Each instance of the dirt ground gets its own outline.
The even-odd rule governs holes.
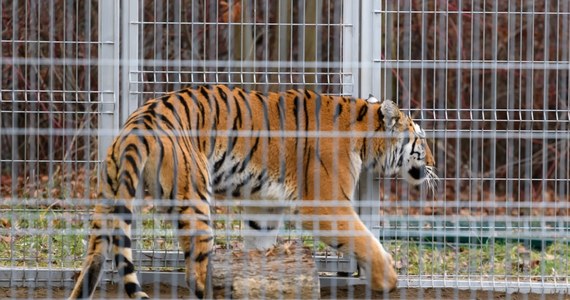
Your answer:
[[[335,292],[328,288],[321,288],[321,299],[463,299],[501,299],[524,300],[553,299],[557,299],[570,300],[570,295],[561,295],[519,294],[516,293],[508,294],[500,292],[472,291],[448,289],[400,289],[388,294],[379,293],[377,294],[370,294],[364,286],[355,286],[350,289],[344,288],[338,288]],[[0,299],[63,299],[70,294],[70,290],[65,288],[41,289],[15,288],[0,288]],[[149,296],[159,299],[188,299],[188,292],[186,288],[173,288],[167,285],[147,285],[143,287],[143,290],[150,291]],[[98,289],[93,299],[122,299],[127,298],[122,289],[115,285],[107,285],[106,287]],[[159,293],[152,293],[152,291],[159,291]]]

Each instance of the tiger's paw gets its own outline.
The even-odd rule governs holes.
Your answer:
[[[198,277],[194,276],[191,278],[187,278],[187,283],[191,294],[197,299],[204,299],[205,295],[206,287],[205,280],[205,276],[200,276],[203,277],[197,280]]]
[[[394,261],[391,255],[387,252],[383,251],[381,258],[377,260],[372,269],[371,276],[371,288],[376,291],[391,291],[395,290],[397,286],[398,276],[394,268]]]

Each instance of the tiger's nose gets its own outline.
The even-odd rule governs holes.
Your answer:
[[[414,167],[416,166],[412,167],[411,168],[408,172],[413,179],[419,180],[425,178],[426,175],[425,166],[419,167]]]

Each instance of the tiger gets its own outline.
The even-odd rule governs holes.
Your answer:
[[[132,113],[109,148],[101,169],[101,192],[92,214],[91,228],[86,257],[69,299],[91,298],[99,280],[108,252],[112,251],[117,272],[122,277],[126,294],[132,298],[148,298],[137,278],[131,250],[131,224],[134,218],[134,200],[147,190],[156,200],[166,200],[167,213],[171,214],[177,225],[179,244],[185,260],[185,282],[194,296],[201,298],[208,295],[209,262],[214,248],[214,233],[210,216],[212,202],[218,195],[244,199],[274,201],[272,206],[244,205],[244,228],[258,234],[243,237],[247,249],[267,249],[275,244],[279,227],[283,224],[283,215],[287,213],[298,214],[303,229],[318,234],[318,239],[334,249],[356,258],[371,289],[377,291],[391,291],[398,285],[392,257],[360,219],[352,204],[360,172],[365,169],[373,169],[388,176],[399,175],[413,185],[427,184],[432,190],[437,182],[434,159],[423,130],[392,101],[321,94],[307,89],[292,89],[287,91],[267,93],[219,84],[193,87],[169,93],[147,102]]]

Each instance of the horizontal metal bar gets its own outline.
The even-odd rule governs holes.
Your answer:
[[[504,280],[498,279],[494,280],[490,277],[484,279],[477,277],[472,279],[456,276],[418,276],[400,275],[398,279],[398,288],[453,288],[469,290],[479,290],[526,293],[559,294],[570,294],[570,281],[558,281],[545,277],[540,282],[538,278],[534,280],[527,278],[524,282],[519,279],[511,280]],[[80,269],[51,270],[45,269],[14,269],[0,268],[0,287],[4,288],[15,287],[43,288],[56,287],[72,287],[74,283],[73,277]],[[138,273],[142,284],[159,283],[175,286],[185,286],[184,272],[167,272],[143,271]],[[321,287],[337,286],[360,285],[366,284],[366,278],[320,276]],[[118,282],[119,278],[116,272],[105,271],[102,282]]]
[[[395,60],[377,58],[373,61],[376,63],[380,63],[382,67],[396,69],[429,69],[452,70],[539,70],[554,70],[567,71],[570,67],[570,61],[539,61],[491,60],[406,60],[401,59]],[[370,68],[373,66],[362,66]]]
[[[548,280],[538,281],[532,281],[526,278],[526,281],[516,280],[495,280],[488,278],[475,277],[471,280],[456,276],[399,276],[398,288],[455,288],[465,290],[475,290],[498,291],[512,293],[516,292],[525,294],[529,293],[552,294],[566,294],[570,293],[570,282],[549,282]]]
[[[363,137],[374,138],[389,138],[393,136],[389,133],[385,132],[365,131],[315,131],[311,130],[302,132],[293,130],[281,131],[259,130],[243,130],[235,131],[231,130],[205,131],[189,130],[191,131],[177,130],[169,131],[170,136],[198,136],[205,137],[212,136],[235,137],[250,137],[254,136],[265,137],[324,138],[359,138]],[[464,129],[460,130],[454,129],[425,130],[426,138],[445,138],[449,139],[458,138],[468,138],[519,139],[551,139],[570,140],[570,131],[546,130],[518,130],[514,131],[506,130],[498,130],[490,131],[486,129]],[[2,128],[3,135],[45,135],[74,136],[79,134],[84,135],[114,136],[118,133],[118,129],[90,129],[88,128],[78,131],[74,129],[24,128]],[[138,130],[136,134],[143,135],[156,135],[156,131],[148,130]]]

